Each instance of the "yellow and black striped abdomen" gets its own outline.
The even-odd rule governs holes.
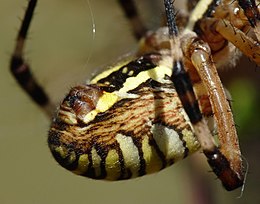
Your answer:
[[[199,144],[196,139],[192,130],[192,127],[179,99],[171,81],[168,79],[172,69],[162,64],[160,56],[154,55],[148,55],[119,67],[111,71],[104,72],[103,74],[92,80],[92,84],[88,85],[83,85],[73,88],[63,102],[51,127],[48,140],[50,148],[55,158],[61,165],[77,174],[97,179],[116,180],[133,178],[158,171],[184,158],[199,149]]]

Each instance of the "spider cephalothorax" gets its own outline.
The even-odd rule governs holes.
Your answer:
[[[89,84],[83,84],[72,88],[61,104],[55,115],[49,132],[48,143],[54,157],[61,165],[77,174],[97,179],[118,180],[133,178],[158,171],[186,157],[196,151],[202,149],[211,167],[227,190],[233,190],[243,185],[243,177],[242,160],[232,113],[225,91],[218,76],[217,68],[221,67],[234,56],[237,48],[257,64],[260,64],[259,31],[259,22],[260,18],[258,1],[242,0],[238,1],[228,0],[211,0],[189,1],[189,9],[192,10],[187,22],[181,20],[183,28],[176,24],[176,12],[171,1],[165,0],[165,14],[167,21],[167,26],[148,32],[140,18],[132,0],[121,0],[120,3],[133,28],[134,35],[141,42],[136,55],[129,59],[122,61],[93,78]],[[50,111],[53,106],[44,92],[32,77],[28,65],[24,63],[22,55],[23,45],[37,0],[31,0],[18,36],[17,45],[11,61],[11,68],[18,81],[31,97],[50,115]],[[212,128],[209,124],[209,120],[213,120],[217,129],[219,144],[217,145],[212,136]],[[254,31],[252,36],[247,35],[249,30]]]

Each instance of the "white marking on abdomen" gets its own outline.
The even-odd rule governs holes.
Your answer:
[[[166,160],[168,161],[173,159],[175,161],[182,159],[183,159],[185,148],[183,145],[183,143],[180,139],[178,133],[174,130],[167,127],[159,124],[156,124],[152,126],[151,131],[153,135],[153,137],[156,142],[158,146],[165,156]]]
[[[126,136],[121,134],[117,134],[115,138],[119,144],[122,152],[125,164],[125,168],[128,169],[130,169],[132,173],[132,177],[136,177],[140,175],[138,173],[140,166],[140,161],[139,154],[138,150],[130,136]]]

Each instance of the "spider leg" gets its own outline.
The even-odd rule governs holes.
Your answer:
[[[208,90],[213,111],[216,113],[215,117],[221,120],[216,122],[220,131],[225,124],[225,120],[228,120],[228,123],[220,133],[220,150],[215,144],[212,136],[205,120],[202,116],[199,106],[194,93],[191,80],[188,75],[181,60],[182,56],[182,52],[175,52],[178,48],[180,44],[178,36],[178,30],[175,23],[174,18],[175,11],[171,1],[165,0],[166,13],[167,19],[167,24],[169,28],[169,37],[172,42],[171,44],[172,56],[174,56],[173,69],[171,78],[185,110],[193,125],[196,136],[200,143],[204,153],[208,159],[208,162],[227,190],[232,190],[240,187],[243,183],[242,167],[240,157],[241,156],[238,144],[236,132],[232,115],[230,108],[225,96],[224,90],[218,77],[216,69],[211,59],[210,50],[206,43],[195,44],[199,42],[197,38],[193,43],[192,38],[184,42],[191,43],[183,47],[189,49],[184,51],[185,54],[192,53],[190,57],[195,67],[200,71],[202,71],[201,77]],[[230,135],[230,139],[226,137]],[[220,104],[224,102],[223,106]],[[209,70],[211,68],[214,70]]]
[[[210,102],[213,110],[216,123],[218,129],[219,147],[215,145],[208,146],[202,142],[206,140],[205,138],[201,141],[201,145],[210,165],[215,173],[220,179],[227,190],[232,190],[243,185],[243,177],[241,155],[235,125],[233,118],[232,112],[223,87],[212,59],[210,48],[207,43],[195,37],[194,37],[184,43],[184,51],[190,58],[208,92]]]
[[[248,57],[258,65],[260,65],[260,49],[259,42],[256,41],[249,37],[243,32],[232,25],[229,21],[223,20],[217,20],[217,22],[215,25],[215,30],[220,34],[227,40],[231,42],[241,51]],[[259,38],[258,34],[256,33],[257,38]]]
[[[256,4],[255,0],[238,0],[238,2],[240,6],[244,11],[245,16],[246,16],[250,23],[253,28],[259,27],[260,25],[260,14]]]
[[[258,4],[257,6],[255,0],[238,0],[240,6],[244,11],[244,13],[251,25],[254,29],[254,31],[257,37],[258,41],[260,41],[260,13],[258,8],[259,6]]]
[[[10,68],[11,72],[19,84],[24,90],[43,111],[49,116],[51,116],[55,106],[51,103],[47,95],[43,89],[38,83],[34,77],[30,69],[30,66],[25,62],[23,54],[25,42],[30,24],[33,16],[33,13],[37,3],[37,0],[30,0],[27,7],[23,21],[18,34],[16,43],[14,51],[11,58],[10,64]]]
[[[189,36],[188,40],[185,40],[183,44],[183,48],[188,48],[183,50],[184,54],[192,53],[190,57],[194,66],[200,74],[201,79],[206,86],[209,96],[212,108],[215,114],[219,131],[220,147],[217,147],[215,143],[205,119],[203,117],[194,93],[192,83],[190,78],[184,67],[182,60],[183,56],[181,51],[178,51],[180,46],[180,40],[178,34],[178,29],[176,25],[174,17],[176,13],[172,4],[171,0],[164,0],[167,19],[167,23],[169,30],[169,36],[171,43],[171,50],[173,58],[173,70],[171,78],[184,108],[193,126],[196,136],[200,143],[204,153],[208,159],[208,162],[217,176],[221,180],[224,187],[228,190],[233,190],[243,185],[243,178],[241,156],[240,150],[238,144],[237,136],[232,114],[230,107],[226,98],[225,93],[212,60],[209,46],[201,40]]]
[[[235,56],[235,47],[239,49],[242,53],[248,57],[258,65],[260,64],[260,48],[259,44],[260,32],[260,18],[259,9],[254,0],[246,0],[232,1],[226,0],[228,1],[219,2],[213,5],[204,11],[203,15],[198,19],[193,27],[192,21],[191,20],[189,29],[194,30],[198,35],[201,38],[210,45],[215,62],[219,64],[223,63],[224,58],[222,57],[228,55]],[[256,39],[253,39],[248,32],[252,27],[254,34],[255,32]],[[230,57],[230,61],[234,60],[234,56],[232,60]],[[227,43],[229,42],[233,44]],[[233,55],[229,54],[233,53]]]
[[[129,20],[131,24],[132,30],[136,39],[138,40],[146,34],[147,30],[147,29],[144,24],[138,13],[137,8],[133,0],[120,0],[118,1],[122,8],[125,14],[125,15]]]

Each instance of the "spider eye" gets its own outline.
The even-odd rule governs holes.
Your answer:
[[[75,87],[69,92],[69,93],[62,103],[61,108],[59,112],[60,117],[66,122],[72,124],[70,123],[76,124],[78,119],[82,121],[87,114],[91,111],[95,109],[98,101],[101,96],[102,96],[103,92],[101,89],[94,85],[83,85]]]

